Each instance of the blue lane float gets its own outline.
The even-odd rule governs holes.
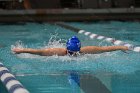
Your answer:
[[[9,93],[28,93],[30,92],[26,89],[24,87],[15,77],[15,76],[11,74],[9,70],[5,67],[4,66],[0,61],[0,78],[2,82],[5,86],[7,89]]]
[[[89,37],[91,39],[95,39],[100,40],[104,41],[102,40],[115,44],[113,45],[118,45],[119,47],[119,45],[128,47],[129,49],[130,50],[136,52],[140,52],[140,46],[136,46],[122,41],[121,40],[117,40],[114,38],[112,38],[100,35],[89,32],[75,27],[65,24],[61,22],[56,22],[55,24],[67,29],[71,30],[80,34],[82,34]]]

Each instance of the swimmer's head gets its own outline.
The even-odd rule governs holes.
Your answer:
[[[76,52],[80,51],[81,45],[80,40],[75,36],[74,36],[68,40],[66,44],[67,50],[70,52]]]

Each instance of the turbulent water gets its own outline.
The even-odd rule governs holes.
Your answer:
[[[116,52],[109,52],[98,54],[91,54],[79,55],[76,57],[65,55],[67,56],[59,56],[55,55],[51,56],[42,56],[26,53],[16,54],[17,58],[20,59],[28,61],[32,61],[33,66],[37,66],[33,62],[42,64],[38,66],[39,72],[40,71],[43,71],[50,72],[48,71],[52,72],[56,70],[68,70],[89,71],[95,73],[101,72],[116,73],[128,73],[134,73],[138,68],[137,64],[139,63],[133,63],[135,57],[136,59],[137,57],[136,55],[136,58],[134,53],[131,57],[131,52],[128,52],[129,54],[119,51],[114,51]],[[65,48],[66,39],[61,39],[56,35],[52,35],[48,43],[46,42],[44,42],[44,46],[42,47],[43,46],[39,47],[43,49],[50,48],[56,48],[54,47],[61,48]],[[14,46],[13,44],[11,47],[11,49],[16,47],[17,48],[29,48],[21,41],[17,41]],[[19,67],[14,66],[14,70],[20,69],[22,68],[21,64]],[[103,41],[98,43],[99,46],[108,45],[103,43]],[[26,64],[24,65],[23,66],[23,70],[25,65],[28,65]],[[33,67],[31,71],[34,71]],[[38,74],[38,71],[34,73]],[[44,62],[46,65],[43,66]]]

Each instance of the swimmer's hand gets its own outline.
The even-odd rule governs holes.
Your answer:
[[[129,48],[125,46],[122,46],[122,47],[121,51],[125,53],[128,53]]]
[[[124,47],[123,45],[121,50],[125,51],[129,50],[129,48],[125,46]]]
[[[23,49],[21,48],[13,48],[12,50],[13,52],[19,54],[17,53],[22,53],[23,51]]]

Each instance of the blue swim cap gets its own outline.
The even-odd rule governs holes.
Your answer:
[[[75,36],[74,36],[68,40],[66,44],[67,50],[70,51],[75,52],[80,51],[81,45],[80,40]]]

